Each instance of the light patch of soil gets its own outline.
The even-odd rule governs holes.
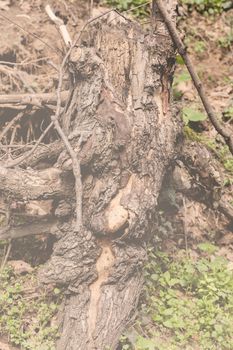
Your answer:
[[[180,30],[185,33],[185,41],[194,66],[198,72],[200,77],[203,82],[207,94],[216,112],[220,115],[233,101],[233,15],[233,10],[230,10],[214,18],[206,18],[206,17],[194,12],[190,17],[184,19],[180,24]],[[201,107],[201,103],[193,86],[190,81],[187,81],[187,89],[192,97],[185,95],[184,103],[196,101]],[[177,73],[178,74],[184,70],[184,66],[178,66]],[[229,41],[229,45],[227,48],[223,46]]]
[[[6,11],[0,10],[0,30],[1,34],[0,43],[0,73],[1,77],[0,90],[1,93],[26,92],[50,92],[55,91],[58,81],[58,73],[57,68],[63,57],[65,48],[58,31],[47,15],[44,8],[47,3],[37,0],[32,3],[28,1],[13,1],[9,6],[5,6]],[[77,34],[84,20],[87,20],[87,2],[79,0],[80,1],[51,1],[50,3],[55,13],[63,19],[72,37]],[[10,64],[3,64],[4,61]]]

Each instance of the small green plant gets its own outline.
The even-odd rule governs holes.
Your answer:
[[[219,46],[222,48],[226,49],[230,49],[232,47],[233,41],[233,33],[231,33],[227,35],[219,38],[218,41]]]
[[[216,156],[218,159],[222,164],[227,172],[232,176],[233,174],[233,158],[228,148],[228,146],[219,146],[214,139],[211,139],[196,132],[187,125],[188,121],[185,123],[184,132],[185,136],[190,140],[202,143],[204,145],[210,149]],[[226,180],[228,183],[232,181],[230,178]]]
[[[182,0],[182,3],[188,5],[191,10],[194,9],[201,13],[212,15],[215,14],[220,13],[224,10],[228,8],[230,4],[229,5],[230,1],[226,0]]]
[[[182,112],[183,120],[186,126],[189,122],[198,122],[206,120],[207,118],[206,114],[204,114],[196,109],[189,107],[184,107]]]
[[[189,74],[187,70],[182,70],[180,73],[175,75],[173,83],[173,95],[175,100],[179,100],[181,99],[183,94],[182,93],[179,88],[179,84],[184,83],[185,83],[191,80],[190,74]],[[177,64],[182,65],[184,64],[183,61],[182,57],[178,55],[176,58],[176,60]]]
[[[198,247],[201,251],[206,253],[210,255],[216,252],[217,251],[217,247],[211,243],[210,242],[206,242],[204,243],[200,243],[198,246]]]
[[[174,81],[174,86],[178,85],[180,83],[190,81],[191,79],[189,72],[186,70],[183,71],[179,74],[175,76]],[[180,62],[182,62],[182,60],[181,56],[177,56],[177,60]]]
[[[56,313],[58,308],[57,303],[58,299],[57,295],[60,293],[55,292],[53,297],[49,299],[43,294],[38,293],[33,297],[25,295],[25,289],[24,285],[29,283],[33,284],[34,276],[32,275],[28,275],[24,277],[19,277],[15,276],[13,270],[6,267],[0,273],[0,335],[7,336],[11,343],[25,350],[51,350],[55,349],[54,343],[58,336],[58,330],[56,326],[51,325],[51,320]]]
[[[230,122],[233,121],[233,105],[232,105],[227,108],[225,110],[223,114],[224,118],[228,121]]]
[[[233,350],[233,272],[228,269],[227,262],[224,258],[215,255],[218,249],[213,243],[205,242],[198,246],[201,253],[200,259],[196,260],[189,259],[184,251],[174,257],[161,252],[150,249],[149,254],[149,261],[145,269],[145,278],[146,282],[144,296],[138,328],[136,323],[137,337],[132,336],[124,340],[125,349],[152,350],[178,349],[225,350]]]
[[[148,16],[148,15],[150,11],[150,7],[148,3],[148,1],[142,0],[105,0],[105,2],[106,4],[116,8],[120,11],[125,11],[132,10],[133,15],[136,17],[143,17]],[[146,4],[145,5],[145,6],[142,5]]]
[[[224,167],[230,174],[233,174],[233,158],[227,146],[223,146],[218,150],[216,150],[216,152]]]
[[[206,48],[206,45],[204,41],[200,40],[199,40],[195,42],[194,45],[194,50],[195,52],[200,54],[204,52],[205,52]]]

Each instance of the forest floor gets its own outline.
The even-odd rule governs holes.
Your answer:
[[[210,204],[182,197],[171,191],[169,204],[161,199],[158,220],[159,225],[148,253],[149,259],[145,270],[146,282],[137,316],[134,322],[122,337],[120,349],[152,350],[177,349],[212,350],[233,349],[233,223]],[[2,263],[9,262],[1,271],[0,298],[0,350],[24,349],[31,350],[53,350],[57,335],[55,316],[62,298],[62,291],[57,288],[53,289],[39,286],[35,276],[38,266],[46,261],[51,254],[53,242],[51,238],[41,236],[21,239],[12,242],[0,241],[0,256]],[[58,73],[57,68],[61,61],[63,46],[62,41],[54,25],[49,19],[44,9],[46,4],[43,0],[27,1],[16,1],[0,0],[0,94],[55,92],[58,84]],[[179,19],[179,29],[185,36],[185,42],[199,75],[203,82],[210,100],[219,117],[228,125],[233,124],[233,9],[211,17],[194,11],[190,12],[185,11]],[[217,163],[221,174],[221,191],[233,206],[233,158],[206,118],[203,108],[182,59],[177,56],[177,66],[173,87],[175,103],[179,106],[183,120],[186,142],[198,142],[206,146]],[[56,14],[63,18],[72,36],[79,31],[83,23],[89,18],[90,12],[88,2],[83,0],[57,1],[50,1],[56,10]],[[25,134],[32,143],[37,138],[36,125],[26,120],[24,126]],[[0,110],[0,115],[7,121],[11,113],[16,113],[9,107]],[[15,127],[13,143],[20,142],[20,134]],[[93,13],[105,10],[95,7]],[[149,24],[144,20],[145,31]]]

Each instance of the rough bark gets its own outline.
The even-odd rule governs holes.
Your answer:
[[[166,32],[145,34],[136,26],[122,20],[114,23],[110,15],[106,20],[95,23],[88,30],[83,40],[85,46],[77,48],[71,57],[76,69],[77,84],[74,88],[68,109],[63,117],[63,126],[74,145],[81,141],[82,147],[80,154],[81,159],[86,158],[86,164],[83,169],[84,206],[83,210],[84,232],[76,234],[70,226],[58,233],[61,237],[55,247],[53,256],[43,272],[44,281],[67,284],[70,291],[64,304],[61,339],[58,343],[57,349],[104,349],[108,347],[116,349],[120,335],[131,318],[137,304],[143,282],[142,268],[146,255],[144,243],[152,227],[161,183],[166,167],[173,156],[177,133],[176,121],[170,107],[169,93],[174,61],[174,49]],[[67,156],[63,154],[57,162],[65,168],[69,168]],[[112,25],[107,25],[112,20]]]
[[[4,95],[0,95],[0,104],[3,109],[5,105],[9,106],[10,104],[13,108],[19,106],[21,106],[19,107],[31,105],[33,106],[42,107],[47,104],[51,105],[55,105],[57,100],[56,94],[50,93],[46,93],[42,94],[36,94],[28,95],[30,94]],[[65,91],[61,93],[62,104],[65,104],[64,103],[68,96],[68,93]]]
[[[9,226],[0,229],[0,239],[4,240],[7,239],[12,239],[21,238],[27,236],[44,234],[48,234],[52,232],[53,228],[54,227],[55,227],[56,222],[53,220],[49,221],[45,221],[45,222],[41,221],[38,223],[28,224],[11,227]]]
[[[67,173],[55,168],[49,168],[44,170],[22,169],[7,169],[1,166],[0,167],[0,191],[4,191],[5,195],[11,196],[14,200],[18,199],[29,200],[37,199],[60,198],[65,198],[69,197],[72,193],[72,177]]]
[[[82,173],[83,195],[83,230],[77,233],[74,227],[75,194],[69,189],[74,186],[74,180],[72,176],[72,163],[66,151],[61,152],[54,167],[50,169],[56,178],[48,179],[41,185],[43,171],[26,169],[17,170],[22,180],[17,182],[19,186],[15,186],[14,177],[9,180],[6,172],[12,171],[2,169],[0,175],[5,182],[0,189],[6,192],[6,181],[9,181],[10,193],[14,193],[17,198],[24,198],[26,192],[27,200],[54,199],[53,208],[54,214],[59,222],[52,232],[57,238],[52,257],[40,272],[40,278],[45,283],[54,283],[65,286],[66,294],[61,320],[61,337],[57,344],[57,350],[93,350],[116,349],[121,334],[132,317],[137,305],[143,282],[142,268],[146,257],[146,243],[153,228],[158,196],[165,171],[169,163],[174,156],[179,128],[170,96],[170,91],[175,61],[175,50],[166,29],[159,16],[155,18],[155,23],[153,32],[145,33],[135,24],[117,16],[115,12],[90,24],[82,36],[81,44],[72,52],[71,61],[74,73],[74,85],[60,119],[63,128],[80,160]],[[68,210],[60,200],[69,197],[69,204],[74,210]],[[37,166],[43,157],[38,150]],[[33,182],[29,176],[33,172]],[[174,8],[170,7],[171,15]]]

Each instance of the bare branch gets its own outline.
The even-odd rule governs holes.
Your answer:
[[[43,93],[39,94],[30,94],[0,95],[0,105],[3,109],[7,104],[24,106],[31,105],[41,108],[44,105],[48,104],[55,105],[57,102],[57,98],[56,94],[52,93]],[[65,102],[68,96],[69,91],[62,91],[60,95],[61,97],[61,104],[63,105]]]
[[[16,226],[14,227],[9,226],[0,229],[0,240],[10,239],[14,239],[33,235],[47,234],[51,233],[52,229],[57,226],[56,225],[56,221],[54,220],[53,220],[45,222],[41,221],[39,223],[35,223]]]
[[[52,10],[50,6],[51,5],[46,5],[45,8],[45,10],[50,19],[55,23],[58,28],[61,35],[67,47],[68,47],[72,44],[72,40],[66,27],[62,19],[56,16]]]
[[[43,139],[52,127],[53,126],[53,122],[51,122],[41,135],[39,139],[37,141],[32,149],[23,155],[13,160],[6,162],[8,163],[4,165],[6,169],[7,168],[11,168],[14,166],[18,165],[24,161],[32,155],[35,151],[39,145],[42,141]]]
[[[73,173],[75,178],[75,182],[76,204],[76,228],[79,232],[82,226],[82,188],[81,173],[81,169],[80,162],[78,159],[76,154],[67,138],[62,129],[58,121],[54,115],[52,119],[52,120],[56,129],[58,133],[65,145],[70,156],[72,160],[73,169]]]
[[[0,270],[2,271],[4,268],[7,262],[12,246],[11,239],[8,244],[7,250],[5,255],[1,264],[1,266]]]
[[[29,61],[16,62],[4,61],[6,60],[0,61],[0,65],[15,66],[19,66],[34,65],[39,66],[35,64],[38,62],[45,61],[46,61],[50,59],[50,57],[43,57],[39,58]]]
[[[157,5],[158,8],[173,40],[176,46],[179,53],[183,58],[197,91],[202,101],[203,105],[210,120],[212,124],[218,133],[223,137],[231,152],[233,155],[233,136],[231,130],[225,128],[221,121],[217,117],[210,103],[204,90],[203,85],[196,72],[188,54],[185,46],[180,38],[175,26],[169,16],[163,4],[163,0],[154,0],[154,5]]]
[[[2,139],[15,123],[17,122],[24,116],[25,112],[26,111],[24,111],[20,113],[8,123],[1,133],[0,136],[0,142]]]

